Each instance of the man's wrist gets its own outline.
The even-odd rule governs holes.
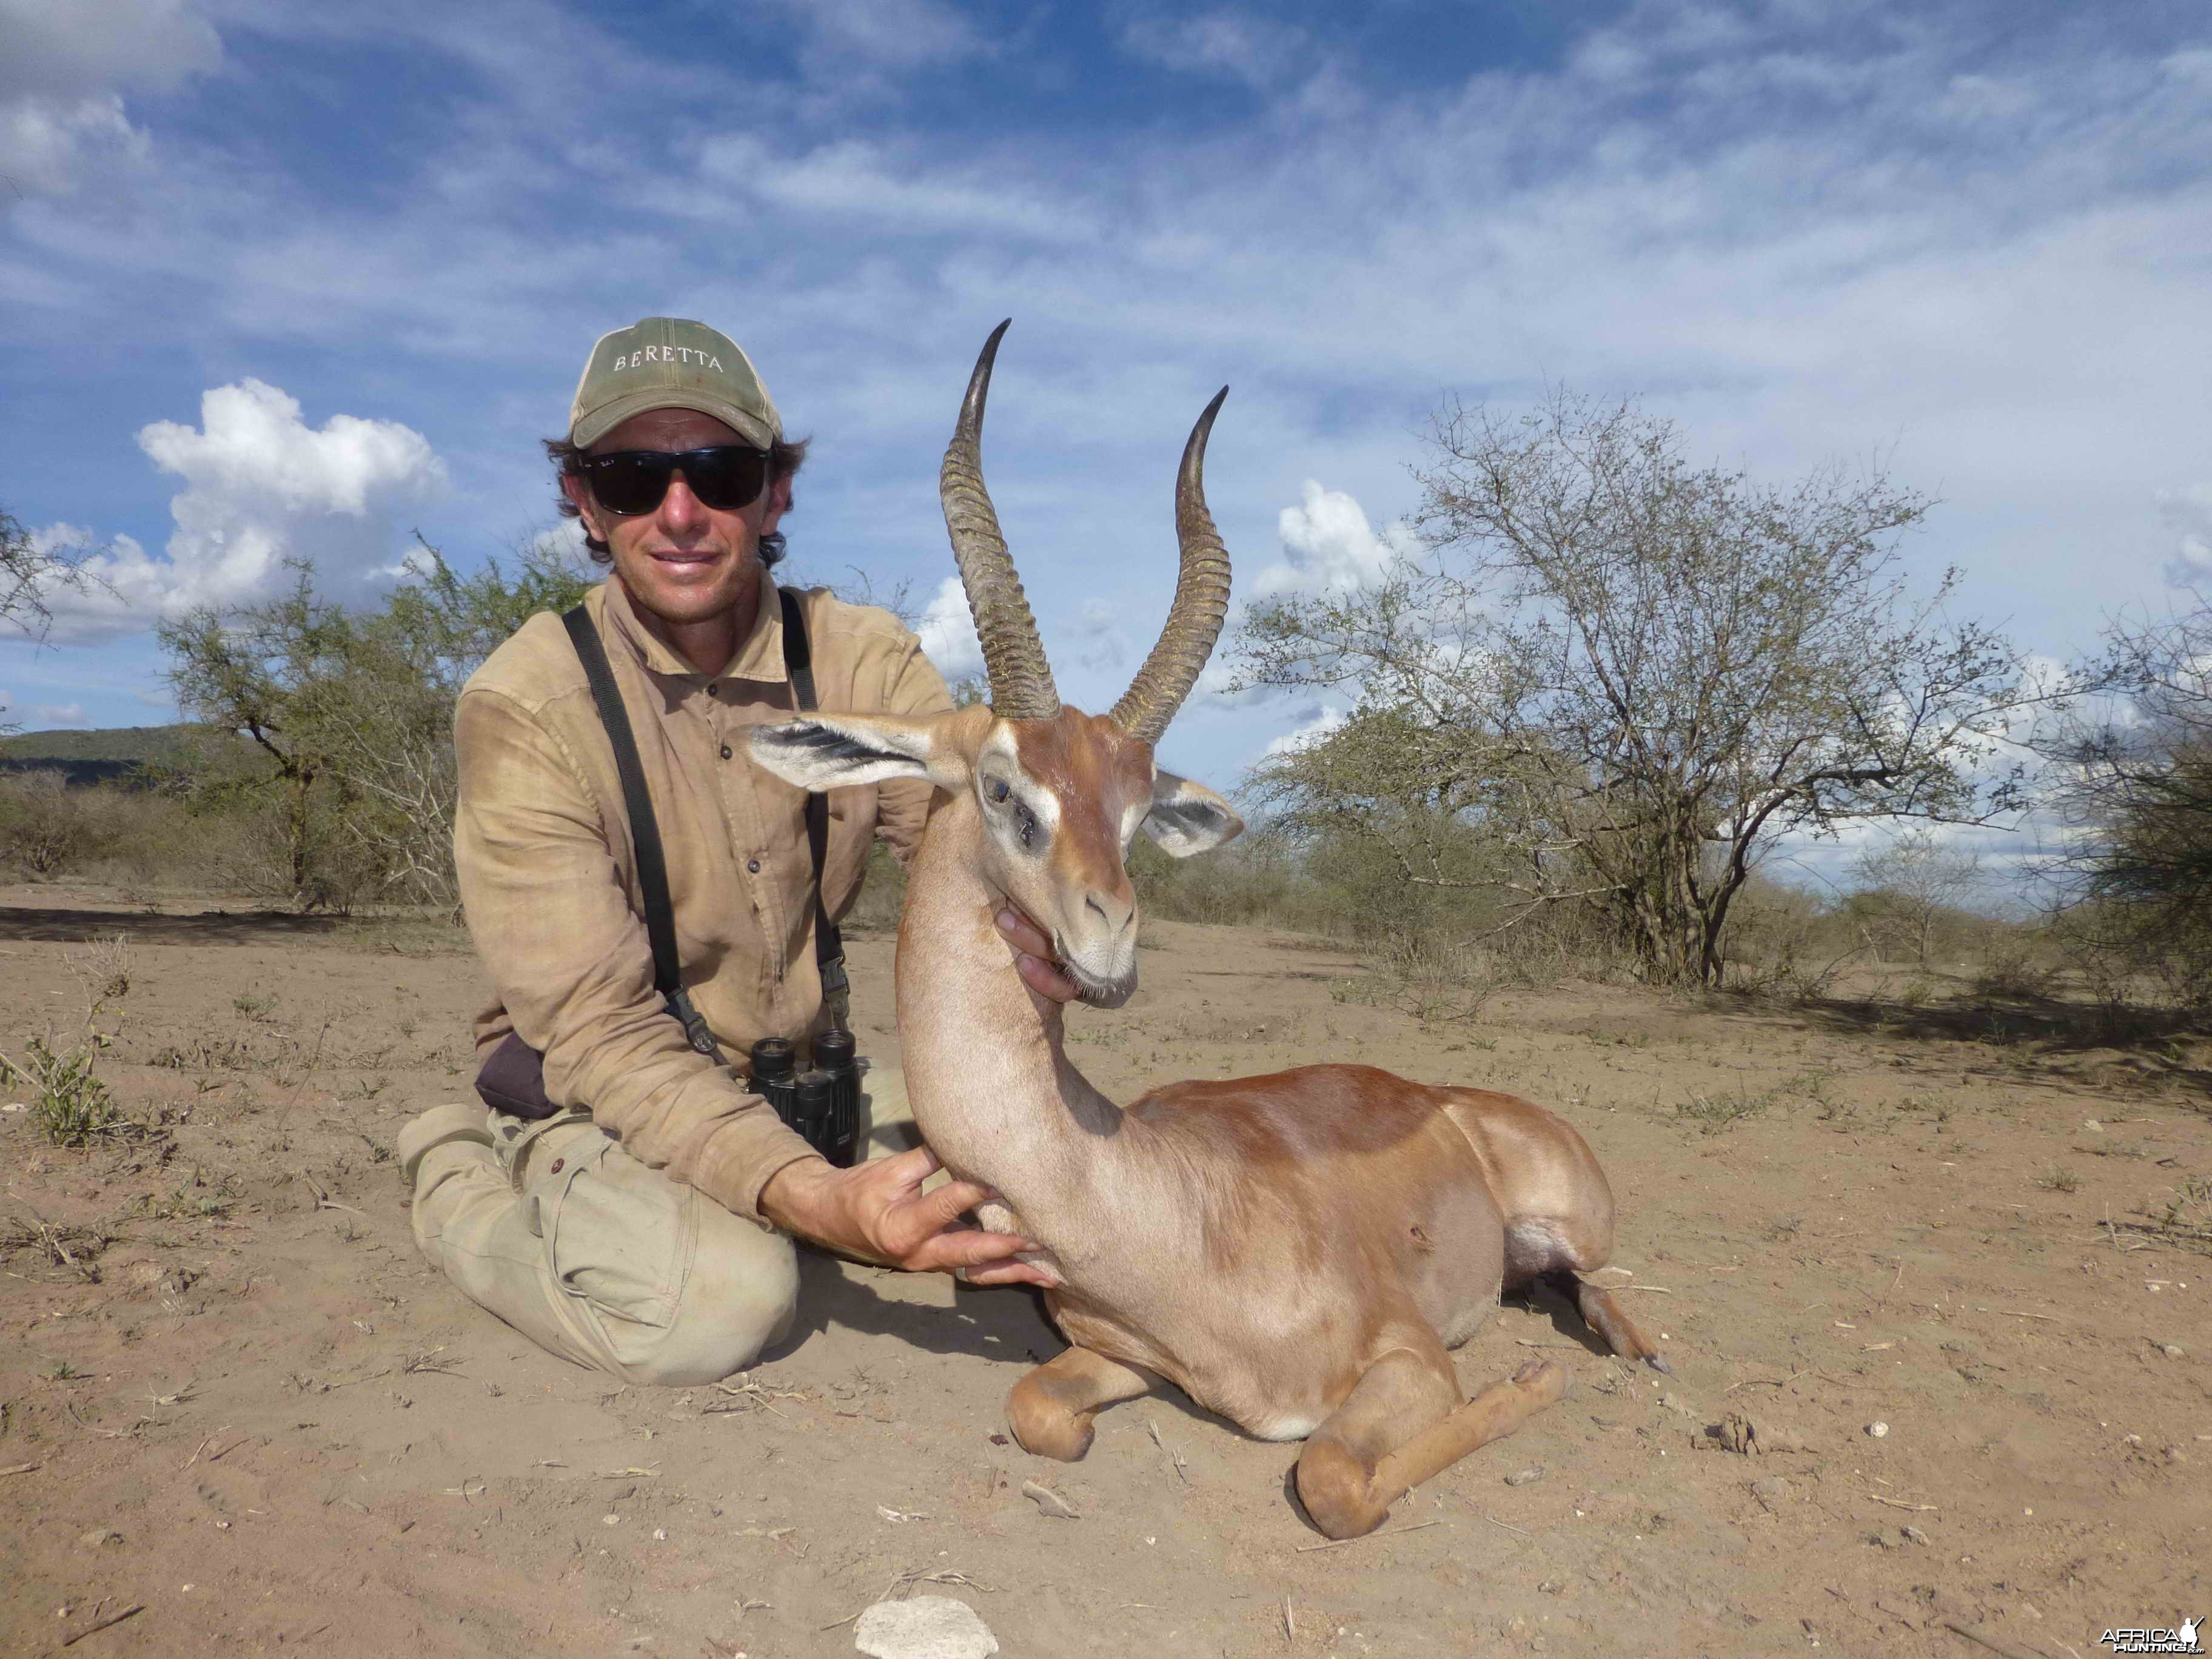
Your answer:
[[[762,1216],[780,1230],[819,1241],[826,1218],[826,1182],[836,1173],[825,1158],[811,1154],[792,1160],[771,1176],[760,1190],[757,1206]]]

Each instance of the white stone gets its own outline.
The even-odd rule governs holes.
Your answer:
[[[977,1614],[965,1602],[950,1597],[927,1595],[874,1604],[862,1612],[857,1621],[854,1644],[858,1652],[872,1659],[987,1659],[1000,1651],[998,1641]]]

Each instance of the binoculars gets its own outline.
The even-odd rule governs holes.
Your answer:
[[[851,1031],[835,1027],[815,1036],[812,1046],[813,1067],[797,1072],[797,1047],[791,1039],[773,1036],[758,1040],[750,1049],[752,1089],[772,1104],[780,1118],[837,1168],[851,1168],[857,1156],[860,1085],[855,1040]]]

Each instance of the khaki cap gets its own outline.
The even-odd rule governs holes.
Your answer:
[[[781,440],[781,417],[752,364],[735,343],[716,330],[690,319],[654,317],[601,336],[590,354],[573,403],[569,441],[585,448],[628,418],[649,410],[671,407],[691,410],[718,418],[763,449]]]

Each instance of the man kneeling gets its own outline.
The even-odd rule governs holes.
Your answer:
[[[478,1051],[542,1054],[543,1117],[454,1103],[410,1122],[398,1141],[418,1244],[465,1294],[549,1350],[635,1383],[705,1384],[745,1367],[790,1328],[797,1307],[794,1238],[908,1270],[959,1271],[977,1285],[1042,1281],[1014,1256],[1034,1243],[957,1224],[988,1191],[960,1181],[923,1190],[939,1163],[917,1140],[896,1073],[878,1066],[866,1074],[862,1162],[834,1168],[751,1090],[741,1069],[756,1040],[776,1035],[805,1044],[830,1024],[816,952],[817,915],[835,921],[856,898],[875,836],[903,860],[919,842],[930,804],[925,782],[841,788],[831,799],[818,890],[801,791],[750,765],[744,732],[795,712],[780,592],[770,576],[805,444],[785,442],[776,410],[742,350],[697,322],[655,317],[601,337],[586,362],[565,440],[551,441],[566,514],[580,518],[592,556],[611,571],[585,602],[634,737],[665,857],[682,985],[733,1068],[696,1049],[657,989],[634,839],[614,751],[571,635],[554,615],[534,616],[471,678],[459,702],[456,859],[465,915],[495,994],[476,1026]],[[795,594],[819,707],[923,714],[951,706],[944,681],[896,618],[814,590]],[[1010,910],[998,919],[1029,984],[1060,1001],[1074,994],[1035,927]]]

